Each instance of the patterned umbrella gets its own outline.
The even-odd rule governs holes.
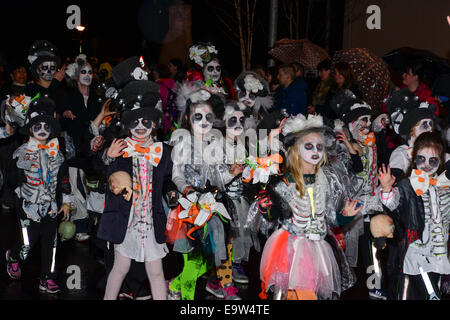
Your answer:
[[[276,42],[273,47],[269,52],[270,55],[284,63],[289,63],[298,62],[305,66],[306,69],[315,69],[318,63],[329,57],[329,56],[325,50],[319,46],[316,45],[307,39],[296,40],[290,39],[283,39]]]
[[[357,79],[357,83],[363,96],[363,100],[373,108],[380,110],[383,100],[389,95],[389,88],[390,74],[386,63],[380,58],[365,48],[352,48],[349,49],[338,51],[334,54],[332,61],[332,67],[339,62],[345,62],[349,63]]]

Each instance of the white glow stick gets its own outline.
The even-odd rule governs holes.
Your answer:
[[[434,290],[430,280],[427,273],[425,273],[423,269],[419,264],[419,270],[421,274],[423,280],[425,284],[427,291],[429,295],[429,300],[440,300],[437,296]]]
[[[23,229],[22,227],[22,231],[24,243],[25,246],[29,246],[29,240],[28,236],[27,229],[25,226]]]

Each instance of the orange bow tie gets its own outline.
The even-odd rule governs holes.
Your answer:
[[[59,147],[59,143],[57,138],[54,138],[44,145],[39,143],[38,141],[34,139],[30,139],[29,143],[28,144],[28,148],[30,152],[35,152],[40,149],[45,150],[47,151],[48,155],[52,157],[56,155],[58,153]]]
[[[153,143],[147,147],[143,147],[139,146],[138,142],[133,140],[130,137],[125,139],[128,145],[124,150],[123,158],[126,158],[134,156],[143,156],[152,163],[153,166],[157,167],[161,159],[163,150],[163,146],[162,142],[157,142]]]

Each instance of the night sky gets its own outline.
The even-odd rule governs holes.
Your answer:
[[[173,0],[128,0],[123,2],[111,1],[76,1],[20,0],[8,1],[2,0],[0,6],[3,17],[0,21],[1,39],[0,54],[4,61],[25,60],[33,40],[46,39],[57,45],[61,56],[74,58],[78,53],[80,32],[67,30],[66,21],[69,16],[65,11],[70,4],[77,4],[81,9],[81,23],[87,27],[83,34],[83,50],[88,56],[97,55],[100,63],[104,61],[117,62],[119,58],[142,54],[151,63],[157,62],[161,42],[168,29],[168,8]],[[192,4],[192,41],[209,41],[215,44],[225,66],[231,73],[239,73],[241,67],[239,45],[237,41],[233,42],[224,34],[224,29],[211,12],[211,8],[218,1],[206,0],[189,0],[184,2]],[[253,65],[265,64],[267,60],[269,5],[269,0],[259,0],[256,14]],[[316,10],[309,38],[316,43],[323,46],[323,40],[320,35],[320,27],[324,25],[320,7],[325,1],[315,0]],[[340,49],[343,35],[336,31],[342,29],[342,12],[336,11],[338,13],[333,17],[335,25],[331,48]],[[280,10],[278,39],[287,37],[284,18]],[[334,0],[332,4],[342,6],[344,0]],[[302,21],[306,20],[304,14],[302,9]]]

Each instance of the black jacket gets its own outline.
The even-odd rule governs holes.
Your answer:
[[[157,167],[153,168],[152,201],[152,214],[156,241],[159,243],[166,243],[165,233],[167,221],[162,202],[162,197],[169,192],[177,189],[171,178],[172,172],[171,147],[164,145],[162,159]],[[132,203],[131,201],[126,201],[122,195],[115,196],[107,187],[105,202],[105,208],[100,220],[97,236],[101,239],[117,244],[122,243],[125,237]],[[117,171],[126,171],[132,178],[132,158],[125,158],[119,157],[110,165],[106,167],[107,178],[113,173]]]

